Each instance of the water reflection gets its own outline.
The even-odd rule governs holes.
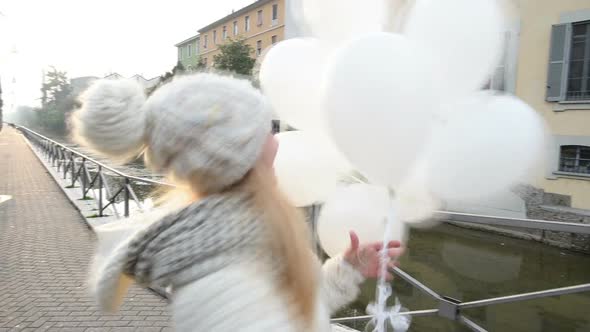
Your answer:
[[[468,301],[586,283],[590,282],[590,256],[568,252],[534,242],[508,238],[502,236],[446,225],[442,225],[430,230],[412,230],[407,255],[401,260],[403,269],[438,293],[464,301]],[[590,303],[590,294],[582,293],[563,296],[465,310],[466,314],[489,331],[553,332],[558,331],[590,331],[590,319],[588,315]],[[404,306],[413,310],[437,308],[436,302],[404,281],[399,280],[393,285]],[[458,324],[438,317],[415,317],[410,331],[470,331]],[[362,296],[350,307],[361,314],[374,297],[374,282],[364,284]],[[346,310],[340,315],[349,315],[354,311]],[[358,323],[356,328],[362,330]]]
[[[494,251],[486,248],[476,248],[457,242],[449,242],[442,245],[441,255],[444,262],[448,267],[466,278],[477,280],[488,283],[495,283],[517,279],[519,274],[523,257],[521,254],[512,252],[509,248],[501,247],[496,247]]]

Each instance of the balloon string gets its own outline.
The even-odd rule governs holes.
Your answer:
[[[391,206],[389,214],[386,221],[386,226],[382,248],[380,252],[380,273],[376,290],[376,296],[377,302],[369,304],[367,311],[369,314],[374,316],[371,321],[374,326],[373,332],[386,332],[387,324],[389,322],[394,331],[405,331],[409,328],[410,320],[406,317],[399,316],[401,305],[396,297],[396,305],[392,307],[387,308],[387,301],[393,293],[392,284],[386,281],[387,268],[390,262],[395,262],[397,258],[390,259],[388,254],[389,250],[388,245],[391,239],[391,231],[395,218],[393,206]]]

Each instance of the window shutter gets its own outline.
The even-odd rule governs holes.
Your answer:
[[[561,101],[565,99],[567,80],[568,59],[569,55],[569,48],[571,41],[571,24],[558,24],[552,26],[550,50],[547,85],[547,90],[546,101]]]

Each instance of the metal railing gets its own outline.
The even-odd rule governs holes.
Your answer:
[[[64,180],[71,182],[67,188],[80,188],[81,199],[88,199],[90,194],[96,203],[96,217],[105,217],[107,210],[111,211],[116,218],[130,217],[130,203],[135,203],[139,211],[144,212],[143,207],[131,184],[139,184],[168,187],[172,187],[172,185],[162,182],[129,175],[108,166],[86,155],[25,127],[14,125],[12,126],[17,129],[33,144],[40,148],[50,166],[55,168],[58,174],[62,175]],[[118,203],[124,204],[122,213],[117,207]]]
[[[27,128],[11,125],[19,130],[33,143],[42,149],[49,163],[70,180],[73,188],[76,183],[80,184],[83,199],[93,188],[104,189],[105,195],[101,189],[96,199],[100,217],[108,207],[112,207],[118,219],[122,216],[117,212],[115,203],[117,198],[122,195],[125,208],[124,217],[128,217],[130,213],[129,204],[132,199],[142,211],[141,204],[131,186],[132,181],[160,186],[173,186],[162,182],[131,176],[116,170],[68,147]],[[427,286],[399,268],[394,268],[393,272],[399,277],[438,302],[438,307],[431,309],[403,312],[399,315],[416,316],[437,316],[458,322],[473,331],[485,332],[488,331],[465,315],[464,310],[478,307],[529,300],[534,299],[590,291],[590,284],[584,284],[573,286],[485,299],[474,301],[464,302],[439,294]],[[590,225],[564,222],[500,217],[442,211],[438,211],[435,217],[445,221],[457,223],[482,224],[496,226],[508,226],[532,229],[584,234],[590,234]],[[367,321],[374,317],[365,315],[332,319],[332,323],[347,323]],[[104,172],[108,171],[110,176],[115,176],[123,179],[123,184],[114,190],[108,186]],[[311,211],[311,224],[316,242],[315,248],[320,248],[315,235],[317,217],[319,210],[317,206],[312,206]],[[93,177],[89,169],[88,164],[94,165],[96,169]]]

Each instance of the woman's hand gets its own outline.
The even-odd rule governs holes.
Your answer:
[[[374,243],[359,245],[359,239],[357,235],[354,231],[350,231],[350,238],[351,244],[344,254],[344,259],[363,275],[366,278],[376,278],[380,276],[380,252],[383,247],[383,243]],[[390,269],[396,265],[395,260],[402,255],[404,250],[399,241],[391,241],[388,245],[388,255],[391,260],[388,265]],[[390,272],[386,272],[386,280],[392,280],[393,276]]]

